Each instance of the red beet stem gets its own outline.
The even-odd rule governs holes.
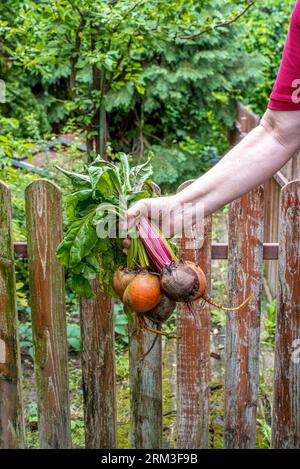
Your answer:
[[[161,271],[164,265],[164,260],[157,252],[150,242],[149,238],[147,238],[147,237],[143,231],[142,228],[138,227],[138,230],[148,256],[151,260],[159,272],[160,271]]]
[[[169,248],[164,241],[156,232],[146,218],[142,218],[138,224],[137,229],[139,233],[148,255],[158,270],[161,271],[164,266],[170,264],[173,260],[173,256]]]

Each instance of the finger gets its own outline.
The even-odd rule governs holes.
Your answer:
[[[137,222],[140,216],[140,211],[136,210],[138,211],[136,211],[129,213],[129,211],[126,213],[124,218],[121,223],[121,229],[125,232],[126,232],[132,228]]]
[[[126,231],[127,231],[135,225],[140,217],[143,215],[146,210],[146,207],[144,206],[144,202],[138,202],[132,206],[126,213],[122,221],[121,222],[121,230],[125,232]]]
[[[130,246],[131,242],[132,241],[128,238],[125,238],[123,241],[124,246],[128,248]]]

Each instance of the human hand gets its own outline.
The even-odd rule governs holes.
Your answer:
[[[175,234],[181,230],[182,224],[182,212],[181,205],[178,200],[176,195],[172,196],[168,196],[148,199],[142,199],[129,208],[125,215],[122,227],[123,231],[128,230],[137,224],[140,218],[144,217],[149,219],[154,224],[159,227],[166,238],[172,238]],[[130,245],[130,238],[124,239],[125,253],[127,250]]]

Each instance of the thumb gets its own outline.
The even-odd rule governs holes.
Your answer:
[[[134,205],[128,209],[124,216],[124,218],[122,222],[122,230],[126,231],[133,227],[143,215],[147,217],[148,213],[148,206],[149,204],[147,200],[141,200],[137,202]]]

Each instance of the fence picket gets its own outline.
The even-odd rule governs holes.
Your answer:
[[[229,216],[229,249],[228,266],[229,304],[235,305],[241,303],[251,292],[253,296],[248,304],[241,311],[228,313],[226,329],[226,365],[225,388],[225,418],[224,447],[229,448],[254,448],[256,441],[256,422],[259,368],[260,312],[260,302],[262,286],[262,276],[264,221],[264,191],[262,186],[259,187],[231,204]]]
[[[130,419],[130,435],[131,443],[133,448],[154,449],[162,447],[162,346],[161,337],[155,335],[151,332],[142,330],[135,314],[127,311],[129,318],[128,330],[129,334],[129,368],[130,390],[130,404],[131,408]],[[160,189],[156,184],[152,182],[152,188],[157,195],[160,195]],[[149,320],[145,321],[151,326],[157,328],[158,325]]]
[[[106,290],[100,290],[97,278],[92,285],[97,297],[93,300],[81,299],[81,349],[83,380],[84,412],[85,420],[85,433],[86,447],[94,449],[99,448],[116,448],[117,444],[116,423],[116,394],[115,371],[114,336],[114,321],[112,305],[112,301]]]
[[[177,447],[185,449],[207,448],[209,444],[209,372],[210,350],[210,307],[200,301],[193,302],[198,320],[199,331],[186,305],[178,303],[177,310],[177,335],[181,338],[177,338]],[[183,260],[190,260],[200,265],[206,275],[208,283],[206,292],[210,292],[211,258],[211,217],[206,217],[204,227],[196,226],[191,229],[189,234],[179,238],[180,256]],[[204,242],[200,250],[198,244],[202,239]],[[183,189],[187,184],[183,184],[179,189]]]
[[[300,365],[299,361],[300,337],[300,249],[300,180],[296,180],[287,184],[282,190],[281,196],[280,219],[279,252],[279,270],[278,303],[275,351],[275,362],[273,408],[272,431],[272,448],[300,448]]]
[[[10,190],[5,184],[0,181],[0,397],[0,448],[21,448],[25,447],[24,425],[22,395],[22,382],[19,343],[15,280],[14,257],[12,227],[11,198]]]
[[[278,242],[279,215],[280,193],[280,187],[273,177],[265,183],[265,203],[264,226],[264,238],[265,242]],[[276,292],[278,280],[278,260],[273,260],[265,263],[265,274],[268,285],[272,296],[276,298]]]
[[[129,322],[129,364],[130,386],[131,416],[131,443],[134,448],[151,449],[157,449],[162,447],[162,364],[161,337],[155,335],[151,332],[142,330],[137,319],[137,315],[129,313],[130,317]],[[148,324],[153,327],[158,328],[152,321],[147,320]]]
[[[64,272],[62,267],[55,257],[56,248],[62,237],[62,207],[61,192],[57,186],[49,181],[41,179],[33,182],[26,188],[26,215],[28,234],[28,250],[29,268],[30,300],[32,315],[33,339],[34,343],[36,380],[38,399],[40,448],[70,448],[70,426],[68,384],[68,362],[66,332]]]

